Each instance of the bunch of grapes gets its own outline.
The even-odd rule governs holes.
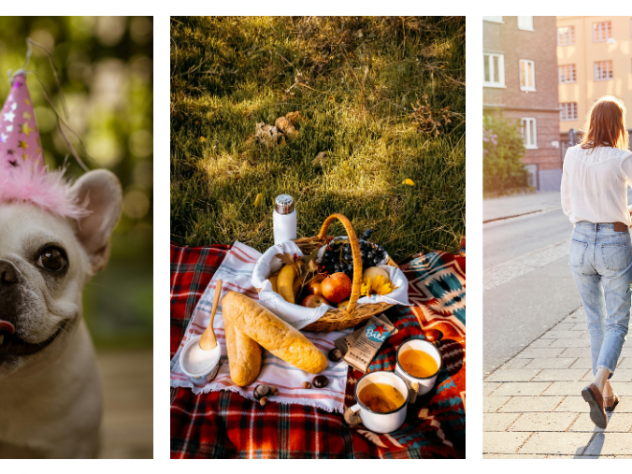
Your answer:
[[[351,246],[347,240],[333,240],[326,248],[321,258],[319,271],[331,274],[339,272],[343,272],[352,278],[353,274],[353,259]],[[363,268],[365,269],[376,265],[386,257],[386,252],[384,248],[368,240],[373,232],[370,228],[364,233],[359,241]]]

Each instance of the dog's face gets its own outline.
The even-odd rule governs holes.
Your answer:
[[[107,263],[109,252],[109,237],[119,217],[121,209],[121,192],[120,185],[114,175],[105,171],[93,171],[84,175],[71,190],[81,202],[87,201],[90,215],[77,221],[52,215],[30,203],[0,203],[0,380],[13,376],[24,377],[44,370],[57,359],[71,340],[82,316],[82,289],[87,280]]]

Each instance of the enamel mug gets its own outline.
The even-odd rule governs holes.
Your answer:
[[[355,412],[359,412],[363,424],[367,429],[376,433],[388,433],[396,430],[404,424],[406,418],[409,395],[409,390],[405,381],[393,372],[380,371],[366,374],[357,382],[355,393],[356,404],[349,409]],[[358,395],[362,389],[369,383],[382,383],[390,385],[396,388],[403,396],[405,400],[403,404],[398,408],[389,412],[376,412],[365,406],[360,400]]]
[[[441,354],[436,346],[439,341],[432,343],[426,340],[418,339],[409,339],[400,346],[397,353],[396,373],[411,383],[417,382],[419,385],[418,395],[423,395],[431,391],[435,384],[438,374],[441,370],[443,364]],[[413,350],[422,351],[431,356],[437,364],[437,370],[434,374],[424,378],[417,377],[410,374],[403,369],[399,362],[401,354],[409,350]]]

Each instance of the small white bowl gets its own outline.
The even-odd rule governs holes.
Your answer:
[[[191,337],[184,347],[180,355],[180,365],[182,372],[194,379],[203,379],[208,382],[214,378],[218,369],[221,356],[221,348],[219,341],[215,349],[209,351],[205,351],[199,347],[199,342],[202,335]]]

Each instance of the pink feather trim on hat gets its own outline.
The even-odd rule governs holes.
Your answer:
[[[84,204],[78,203],[71,191],[71,182],[63,177],[65,169],[48,172],[42,155],[41,142],[31,99],[26,82],[25,71],[19,71],[13,77],[11,90],[3,107],[0,112],[0,202],[29,202],[53,214],[74,219],[78,219],[88,214]]]
[[[79,204],[71,192],[71,183],[64,178],[64,170],[46,173],[46,167],[38,171],[33,171],[24,166],[9,171],[7,176],[5,170],[0,170],[0,202],[29,202],[53,214],[73,219],[79,219],[86,216],[88,212],[83,205]]]

